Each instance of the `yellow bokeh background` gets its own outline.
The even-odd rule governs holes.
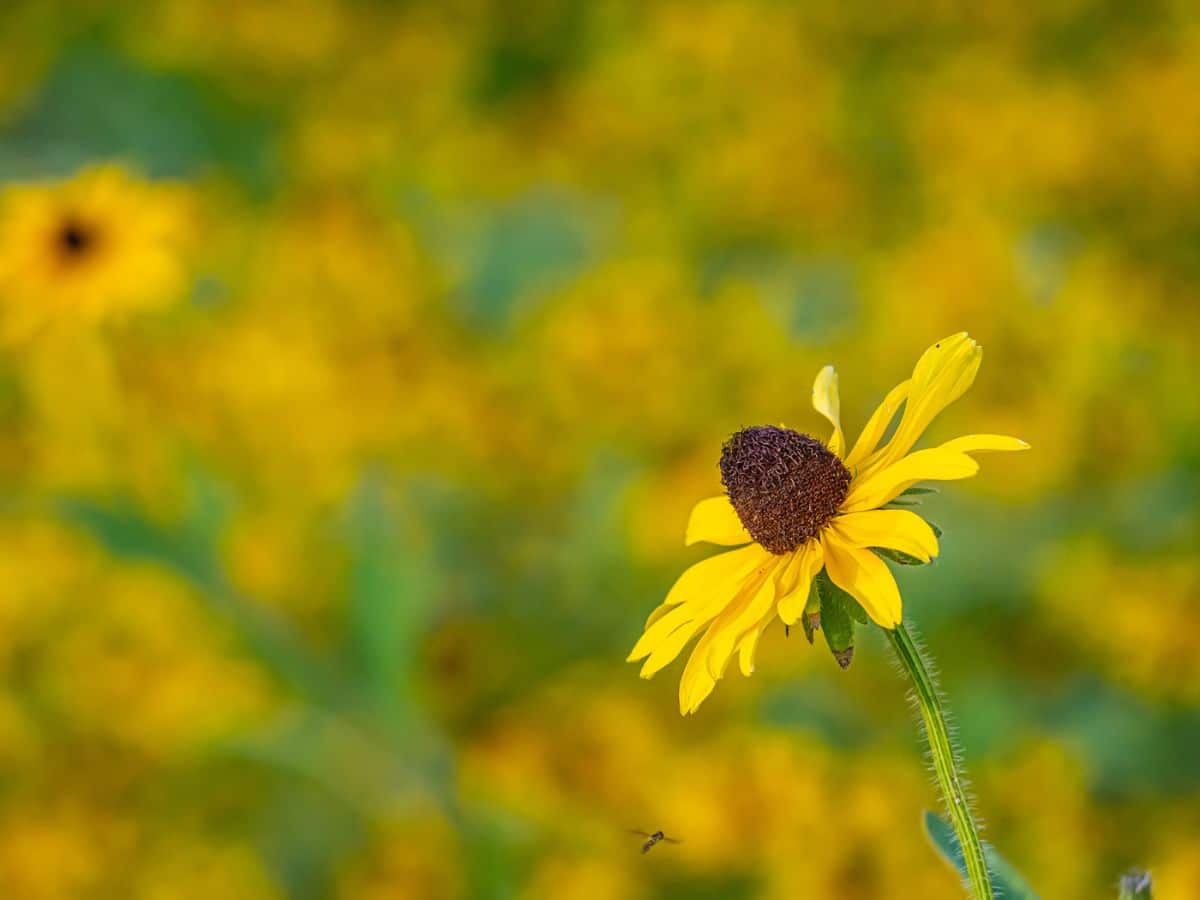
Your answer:
[[[980,478],[948,486],[922,510],[946,531],[937,565],[899,574],[906,610],[940,662],[987,836],[1043,898],[1115,897],[1118,876],[1134,864],[1152,871],[1157,897],[1200,897],[1200,404],[1200,18],[1185,4],[1064,0],[1025,8],[1001,4],[486,2],[9,0],[0,12],[0,894],[16,898],[953,898],[962,890],[923,832],[921,813],[938,802],[885,641],[863,628],[851,669],[777,625],[763,636],[755,676],[730,675],[696,716],[680,719],[675,700],[679,663],[646,683],[622,660],[675,576],[704,552],[682,546],[688,509],[717,490],[720,443],[741,426],[774,422],[825,434],[808,401],[817,369],[836,364],[849,434],[932,341],[966,329],[986,348],[976,386],[934,423],[931,440],[974,431],[1021,435],[1030,453],[984,457]],[[642,856],[636,828],[681,837]]]

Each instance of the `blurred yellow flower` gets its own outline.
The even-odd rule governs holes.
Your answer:
[[[182,292],[187,282],[183,251],[189,228],[189,211],[179,188],[142,181],[114,164],[86,169],[68,181],[19,184],[8,187],[0,201],[0,306],[3,310],[3,331],[9,336],[23,337],[54,323],[91,322],[172,299]]]
[[[849,452],[841,426],[837,375],[831,365],[818,372],[813,391],[813,407],[835,427],[827,444],[785,427],[764,426],[742,429],[725,442],[720,463],[726,494],[701,501],[692,511],[685,539],[741,548],[696,563],[679,578],[664,601],[649,617],[644,633],[629,655],[629,662],[647,658],[640,675],[647,679],[673,660],[699,631],[708,627],[691,654],[680,684],[680,709],[684,715],[696,710],[722,676],[736,649],[742,674],[751,675],[759,637],[776,616],[793,625],[807,604],[811,582],[823,568],[833,583],[854,597],[874,622],[889,630],[901,622],[901,596],[890,570],[872,548],[888,548],[927,562],[938,553],[937,537],[929,524],[910,510],[885,507],[917,482],[972,477],[979,467],[971,452],[1025,450],[1029,445],[1015,437],[987,434],[965,435],[933,448],[909,452],[934,417],[970,388],[982,359],[982,348],[964,332],[946,338],[927,349],[918,361],[911,378],[898,385],[884,399]],[[890,440],[879,445],[902,403],[905,408]]]

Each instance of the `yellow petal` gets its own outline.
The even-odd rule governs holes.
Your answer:
[[[647,656],[640,671],[640,677],[648,679],[674,660],[695,635],[707,625],[713,617],[696,616],[687,607],[677,607],[662,620],[667,626],[656,633],[652,639],[646,633],[631,654],[628,661],[635,661],[643,656]]]
[[[891,572],[883,561],[873,551],[847,546],[832,529],[826,529],[821,536],[826,571],[833,582],[855,598],[874,621],[884,628],[893,628],[901,622],[902,604],[899,591]]]
[[[649,628],[666,614],[676,607],[674,604],[661,603],[648,617],[644,626],[644,630]]]
[[[941,340],[925,351],[915,367],[903,413],[894,435],[886,445],[866,459],[860,468],[859,474],[867,477],[896,462],[908,452],[935,417],[945,408],[964,393],[973,382],[982,359],[982,348],[964,332]]]
[[[686,542],[689,546],[700,541],[722,545],[732,546],[750,543],[753,539],[743,526],[741,521],[726,495],[721,495],[700,501],[692,510],[687,527]]]
[[[874,452],[879,442],[899,407],[907,398],[911,383],[910,378],[892,389],[871,416],[845,461],[846,466],[852,469],[868,456]]]
[[[708,672],[706,667],[700,663],[698,656],[694,653],[685,669],[680,682],[679,702],[681,714],[686,715],[693,713],[709,695],[715,687],[716,681]]]
[[[765,602],[768,616],[773,597],[774,569],[779,559],[771,556],[743,587],[738,596],[708,628],[694,648],[682,675],[680,685],[680,712],[685,715],[694,712],[715,687],[716,681],[722,677],[736,643],[755,622]],[[728,644],[729,652],[723,649]],[[734,632],[741,627],[741,633]]]
[[[759,584],[755,585],[753,592],[747,591],[747,602],[730,607],[714,621],[709,630],[712,636],[706,649],[706,663],[710,675],[717,680],[722,677],[737,644],[749,631],[756,627],[773,613],[775,598],[775,582],[773,569],[764,566]]]
[[[840,539],[849,546],[859,548],[879,547],[893,549],[927,562],[938,553],[937,537],[927,522],[918,515],[908,510],[892,509],[877,509],[837,516],[830,525]]]
[[[685,571],[671,589],[665,601],[650,617],[645,630],[627,659],[632,662],[654,654],[643,669],[643,677],[648,677],[675,657],[692,636],[716,616],[737,594],[746,579],[770,554],[757,545],[751,545],[702,560]]]
[[[1030,444],[1018,438],[1003,435],[981,434],[963,436],[943,443],[939,448],[967,453],[995,451],[1020,451],[1029,449]]]
[[[823,565],[823,553],[821,543],[817,540],[811,540],[796,551],[795,559],[789,568],[791,580],[786,586],[786,591],[781,590],[777,608],[781,620],[789,626],[794,625],[802,613],[807,603],[812,580]]]
[[[931,480],[954,480],[974,476],[980,467],[972,458],[964,453],[938,447],[915,452],[870,477],[852,482],[851,489],[841,508],[842,512],[853,512],[878,508],[893,499],[909,487],[920,481]]]
[[[815,410],[833,424],[834,430],[828,443],[829,449],[840,458],[845,455],[845,441],[840,422],[840,403],[837,374],[833,366],[828,365],[820,370],[814,382],[812,402]]]
[[[756,652],[761,635],[774,619],[773,614],[766,618],[756,627],[743,637],[739,643],[737,649],[740,670],[744,677],[749,677],[754,673]]]
[[[713,690],[717,680],[709,671],[705,661],[707,656],[708,648],[714,632],[710,628],[697,644],[688,660],[681,677],[679,694],[680,712],[684,715],[694,712]]]
[[[706,594],[711,588],[731,580],[738,582],[752,571],[758,563],[773,556],[757,543],[736,549],[725,551],[694,564],[683,573],[670,589],[664,602],[673,605],[689,601]]]

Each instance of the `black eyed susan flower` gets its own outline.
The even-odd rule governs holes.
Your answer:
[[[894,629],[901,621],[902,600],[891,571],[875,549],[896,551],[926,562],[938,554],[938,539],[928,522],[910,510],[885,507],[917,482],[969,478],[980,469],[971,453],[1023,450],[1029,446],[1018,438],[988,434],[967,435],[928,449],[912,449],[933,418],[971,386],[982,359],[982,348],[964,332],[939,341],[921,355],[910,378],[892,389],[849,449],[841,426],[836,372],[830,365],[818,372],[813,391],[813,407],[834,426],[827,443],[782,426],[748,427],[731,436],[722,449],[720,472],[727,493],[700,501],[691,513],[685,540],[737,548],[699,562],[685,571],[650,617],[628,660],[645,660],[640,674],[647,679],[671,662],[699,634],[679,684],[681,713],[693,713],[714,688],[736,652],[743,675],[752,674],[759,637],[777,616],[788,626],[795,623],[806,607],[813,579],[822,571],[884,629]],[[882,439],[899,411],[899,420],[890,439]]]
[[[88,168],[67,181],[20,184],[8,187],[0,198],[0,309],[6,334],[20,337],[55,322],[87,322],[172,299],[186,288],[186,274],[182,250],[190,229],[189,209],[180,188],[141,181],[114,164]]]

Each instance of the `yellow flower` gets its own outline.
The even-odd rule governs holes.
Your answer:
[[[0,308],[8,336],[25,336],[53,323],[89,322],[168,300],[180,294],[186,285],[182,247],[188,231],[188,211],[178,188],[139,181],[114,164],[87,169],[68,181],[21,184],[8,187],[0,201]]]
[[[921,356],[911,376],[888,393],[848,452],[840,421],[837,375],[831,365],[819,371],[814,385],[813,406],[835,426],[827,444],[784,427],[743,428],[724,444],[720,465],[726,494],[701,501],[692,511],[685,540],[741,547],[695,564],[678,579],[664,602],[652,614],[628,661],[646,659],[640,674],[647,679],[672,661],[698,632],[704,631],[685,668],[680,685],[680,712],[694,712],[722,676],[735,650],[744,676],[752,673],[759,636],[777,615],[787,626],[795,623],[807,604],[811,582],[823,568],[833,583],[855,598],[874,622],[889,630],[901,622],[901,597],[889,568],[872,548],[893,549],[927,562],[938,553],[937,537],[928,523],[910,510],[884,507],[918,482],[973,477],[979,467],[971,452],[1024,450],[1029,446],[1018,438],[988,434],[966,435],[932,448],[909,452],[932,420],[972,385],[983,351],[965,332],[938,341]],[[891,439],[879,445],[901,405],[904,409]]]

